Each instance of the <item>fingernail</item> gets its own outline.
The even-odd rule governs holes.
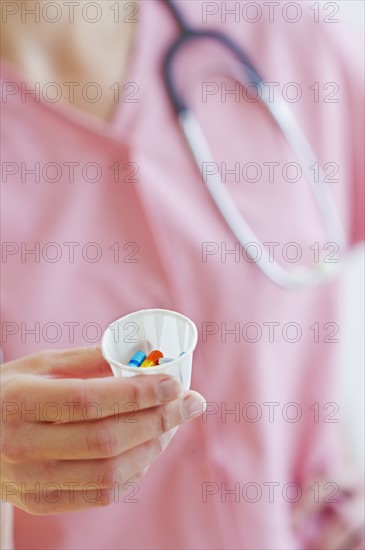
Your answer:
[[[198,392],[192,391],[184,398],[182,406],[183,415],[186,420],[192,418],[201,414],[205,411],[206,407],[206,402],[204,398]]]
[[[171,379],[167,379],[161,382],[158,387],[158,398],[160,402],[168,401],[178,397],[182,391],[182,385],[180,381],[176,379],[172,378]]]

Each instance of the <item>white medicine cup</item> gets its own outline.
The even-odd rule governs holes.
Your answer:
[[[146,309],[129,314],[111,323],[103,335],[101,345],[103,356],[110,365],[115,376],[121,376],[150,375],[160,373],[166,373],[180,380],[185,390],[190,389],[193,353],[197,343],[198,333],[195,324],[187,317],[174,311],[159,309]],[[160,350],[165,357],[172,357],[173,361],[149,368],[143,368],[127,366],[135,351],[142,351],[147,355],[154,349]],[[179,356],[183,351],[184,355]]]

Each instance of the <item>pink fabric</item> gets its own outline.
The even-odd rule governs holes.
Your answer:
[[[159,307],[177,310],[194,319],[201,334],[194,361],[192,386],[218,407],[219,412],[181,428],[165,454],[141,481],[136,503],[120,502],[109,507],[57,516],[35,517],[14,509],[15,548],[60,549],[165,549],[232,548],[294,550],[303,546],[292,527],[292,505],[281,496],[284,484],[306,480],[331,471],[334,464],[340,465],[343,453],[336,423],[314,423],[311,405],[339,401],[335,367],[336,343],[322,343],[329,331],[321,331],[321,343],[313,343],[313,323],[337,322],[336,283],[296,293],[278,289],[247,261],[236,262],[231,254],[224,264],[218,254],[202,262],[202,242],[224,243],[232,250],[236,240],[220,217],[194,166],[167,100],[160,74],[161,57],[177,31],[161,2],[142,2],[138,37],[128,81],[139,84],[138,104],[119,103],[112,123],[103,125],[71,109],[30,99],[21,103],[19,94],[8,97],[4,110],[3,161],[32,165],[54,162],[65,168],[58,182],[22,180],[20,171],[3,183],[3,241],[32,244],[60,243],[63,255],[58,263],[9,255],[2,276],[3,321],[17,323],[20,330],[2,345],[6,361],[46,348],[64,348],[87,344],[80,329],[92,321],[104,328],[114,319],[140,308]],[[240,41],[269,82],[298,82],[303,89],[303,98],[292,106],[321,163],[335,162],[340,166],[339,183],[330,183],[350,240],[360,236],[361,220],[353,217],[354,185],[360,186],[362,133],[360,127],[363,113],[351,67],[346,65],[338,40],[339,25],[326,26],[313,23],[313,14],[303,9],[303,19],[296,24],[262,21],[255,24],[220,23],[218,16],[211,23]],[[204,124],[218,163],[236,164],[297,161],[259,106],[246,101],[222,103],[218,94],[202,104],[199,78],[213,80],[207,67],[219,62],[208,45],[184,54],[178,76]],[[277,180],[270,185],[264,175],[260,183],[246,183],[227,176],[227,185],[247,219],[253,222],[262,241],[285,243],[293,240],[301,244],[304,260],[312,257],[309,248],[315,241],[326,242],[306,184]],[[208,482],[232,489],[252,482],[261,486],[262,497],[256,504],[241,496],[238,504],[232,494],[222,503],[219,494],[202,499],[203,484]],[[77,167],[75,181],[69,183],[67,163],[97,162],[102,168],[102,179],[94,183],[84,181]],[[231,330],[237,322],[241,331],[247,323],[259,323],[263,336],[256,344],[228,333],[226,342],[221,341],[222,322]],[[310,88],[315,83],[339,83],[338,103],[315,103]],[[29,328],[39,322],[41,329],[51,322],[62,326],[62,337],[52,345],[52,329],[37,342],[33,334],[22,338],[20,323]],[[262,410],[262,418],[254,424],[246,420],[256,412],[246,408],[246,417],[221,416],[222,408],[233,409],[238,401],[240,409],[254,401]],[[119,161],[122,179],[131,172],[126,162],[138,164],[138,183],[114,182],[110,166]],[[119,241],[123,260],[135,249],[124,243],[138,243],[137,263],[114,262],[110,246]],[[94,264],[84,260],[80,250],[88,242],[99,243],[103,258]],[[282,338],[282,326],[295,321],[302,327],[303,337],[295,344]],[[285,403],[300,403],[303,415],[297,423],[284,422],[282,412]],[[201,2],[180,5],[190,19],[201,25]],[[203,323],[218,323],[219,333],[202,340]],[[279,322],[274,343],[269,342],[267,322]],[[280,402],[273,424],[269,420],[267,402]],[[2,73],[5,83],[20,79],[7,65]],[[78,242],[73,263],[68,260],[67,242]],[[279,483],[278,497],[270,503],[268,484]],[[71,342],[66,323],[80,323]]]

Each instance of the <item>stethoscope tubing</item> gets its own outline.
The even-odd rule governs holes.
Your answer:
[[[204,178],[202,167],[204,162],[213,162],[213,157],[201,126],[177,88],[174,79],[174,63],[179,52],[189,42],[207,39],[218,42],[230,52],[243,68],[250,85],[255,84],[261,91],[260,97],[270,115],[276,123],[289,145],[300,161],[309,180],[328,237],[341,248],[346,243],[339,214],[333,197],[320,174],[319,183],[313,182],[308,168],[317,162],[313,151],[291,110],[283,101],[270,102],[261,76],[249,58],[240,46],[228,36],[218,31],[194,29],[187,22],[173,0],[162,0],[173,16],[181,33],[173,42],[166,52],[162,68],[163,77],[168,95],[196,164],[218,209],[233,233],[260,270],[277,285],[286,289],[296,289],[312,286],[330,279],[338,271],[339,263],[326,263],[322,260],[312,268],[303,267],[290,271],[271,259],[265,248],[261,246],[262,255],[259,260],[255,260],[248,246],[254,242],[262,245],[239,211],[218,173],[212,175],[208,178]],[[235,76],[236,80],[244,86],[243,78]]]

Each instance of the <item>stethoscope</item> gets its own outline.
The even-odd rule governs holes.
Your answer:
[[[244,76],[248,77],[250,86],[255,85],[260,92],[260,98],[269,113],[274,120],[298,159],[311,185],[329,241],[336,244],[340,251],[346,242],[339,214],[332,195],[324,181],[323,174],[319,173],[318,183],[314,182],[310,169],[317,161],[311,147],[286,102],[282,99],[269,100],[269,91],[263,84],[263,80],[241,47],[228,36],[215,30],[202,30],[193,28],[188,24],[173,0],[162,0],[172,14],[180,29],[180,36],[170,45],[163,62],[163,76],[168,94],[194,159],[211,195],[227,224],[250,258],[271,281],[286,289],[297,289],[315,285],[330,279],[338,271],[339,263],[326,263],[324,259],[320,259],[313,268],[301,267],[291,271],[284,268],[271,257],[269,252],[259,240],[240,212],[223,182],[218,172],[209,176],[203,175],[204,163],[213,162],[213,157],[201,126],[174,83],[173,65],[178,53],[188,44],[194,41],[207,39],[219,43],[234,56],[243,69],[242,76],[235,74],[235,79],[243,86],[248,85],[243,81]],[[255,259],[251,243],[259,245],[262,253],[259,260]]]

